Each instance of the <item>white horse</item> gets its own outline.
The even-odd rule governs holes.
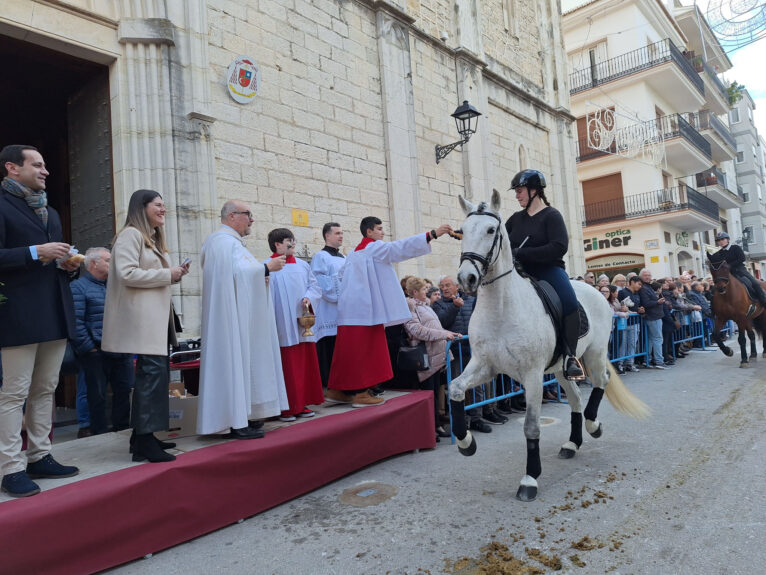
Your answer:
[[[460,196],[460,204],[466,215],[462,228],[462,249],[458,280],[463,290],[469,293],[479,292],[468,330],[472,356],[462,374],[452,382],[449,392],[453,416],[453,429],[462,455],[473,455],[477,449],[475,439],[465,427],[464,407],[465,391],[489,381],[498,374],[505,374],[524,384],[527,404],[524,428],[527,447],[526,471],[516,495],[519,500],[530,501],[537,497],[537,479],[541,472],[539,445],[540,428],[539,421],[543,391],[543,374],[551,371],[565,390],[571,410],[571,429],[569,439],[560,449],[559,456],[566,459],[574,457],[582,443],[582,400],[578,386],[566,380],[563,374],[563,362],[560,357],[548,371],[556,345],[556,332],[533,286],[515,270],[508,235],[499,214],[500,196],[495,189],[489,207],[485,202],[475,206]],[[606,389],[607,398],[618,411],[637,418],[647,417],[649,408],[625,387],[609,361],[607,353],[612,323],[612,310],[601,293],[585,283],[573,281],[575,292],[589,319],[590,329],[578,342],[577,353],[589,370],[594,386],[584,412],[586,429],[592,437],[601,437],[602,425],[597,418],[598,407]]]

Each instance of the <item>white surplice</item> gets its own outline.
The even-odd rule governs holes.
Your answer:
[[[411,237],[389,242],[383,241],[373,241],[361,250],[352,252],[346,259],[346,263],[341,272],[341,285],[338,307],[338,325],[372,326],[382,324],[389,326],[403,323],[411,319],[411,314],[394,268],[392,264],[429,253],[431,249],[424,232]]]
[[[322,291],[322,295],[315,308],[317,319],[316,324],[313,329],[316,335],[317,341],[328,336],[335,336],[337,332],[337,305],[340,288],[340,271],[346,263],[346,258],[333,255],[324,250],[320,250],[312,257],[311,268]]]
[[[302,259],[296,258],[294,263],[288,263],[281,270],[270,273],[269,288],[274,305],[274,309],[278,339],[280,347],[290,347],[300,343],[316,341],[316,336],[302,337],[304,329],[298,325],[297,318],[303,315],[302,299],[307,297],[311,302],[312,309],[316,310],[317,303],[321,296],[321,290],[314,275],[311,271],[309,264]]]
[[[249,419],[259,419],[279,415],[281,411],[288,408],[273,306],[266,281],[265,267],[245,247],[239,234],[230,227],[224,225],[208,237],[202,247],[201,262],[203,273],[202,324],[202,347],[200,377],[200,391],[197,430],[199,434],[210,434],[233,428],[247,427]]]

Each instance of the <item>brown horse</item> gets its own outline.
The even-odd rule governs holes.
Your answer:
[[[726,356],[733,356],[733,351],[726,346],[721,336],[720,330],[728,320],[732,320],[738,325],[739,331],[738,341],[741,353],[741,368],[749,367],[749,359],[756,360],[758,354],[756,346],[755,330],[759,332],[764,343],[763,357],[766,357],[766,311],[761,304],[752,300],[744,284],[731,274],[729,266],[725,261],[715,264],[711,260],[709,264],[714,283],[714,290],[712,308],[715,318],[712,338]],[[750,339],[751,354],[748,358],[745,333]]]

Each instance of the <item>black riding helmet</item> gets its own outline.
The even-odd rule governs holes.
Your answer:
[[[519,187],[525,187],[532,189],[543,190],[546,186],[545,176],[539,171],[530,169],[526,169],[517,173],[513,178],[509,189],[515,189]]]
[[[539,197],[546,205],[550,205],[545,196],[544,189],[546,185],[545,177],[539,170],[527,169],[519,172],[513,177],[511,184],[510,189],[515,189],[521,187],[526,187],[529,195],[529,201],[524,211],[528,211],[534,198]],[[535,193],[532,193],[533,189]]]

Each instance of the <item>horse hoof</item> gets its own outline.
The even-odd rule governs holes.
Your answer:
[[[728,357],[731,357],[733,354],[733,350],[729,348],[723,350],[724,354]]]
[[[743,368],[747,368],[749,367],[749,363],[747,362],[741,362],[740,366],[738,367]]]
[[[766,351],[764,351],[762,355],[763,358],[766,358]]]
[[[589,434],[594,438],[599,438],[602,436],[603,430],[603,426],[600,422],[598,428],[593,432]]]
[[[534,501],[536,498],[538,489],[536,486],[526,485],[520,485],[517,492],[516,497],[518,500],[526,502]]]
[[[464,448],[458,444],[458,449],[460,453],[464,456],[471,456],[475,454],[477,449],[477,445],[474,437],[471,435],[471,440],[468,446]]]
[[[564,448],[562,447],[559,452],[558,457],[562,459],[570,459],[574,458],[576,454],[576,450]]]

